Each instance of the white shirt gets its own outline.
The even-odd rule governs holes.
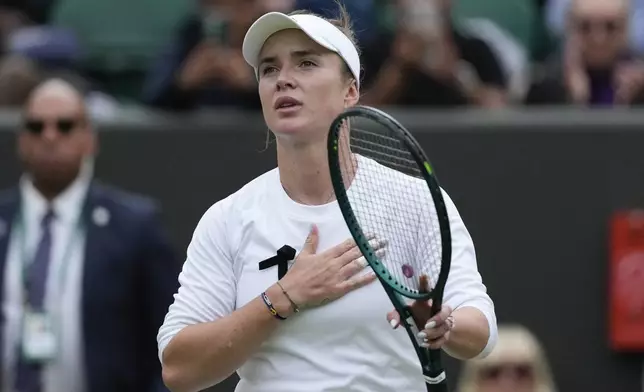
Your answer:
[[[84,172],[62,193],[53,200],[51,204],[56,216],[52,223],[52,245],[50,266],[46,284],[45,307],[54,324],[58,341],[56,359],[44,367],[43,374],[44,392],[84,392],[84,367],[82,343],[81,312],[83,258],[85,242],[84,232],[78,229],[78,223],[89,184],[91,173]],[[3,304],[6,320],[6,327],[4,333],[4,364],[3,391],[12,391],[16,369],[16,363],[22,331],[21,327],[23,311],[23,281],[20,269],[33,258],[42,234],[41,222],[49,203],[34,187],[26,175],[20,181],[21,200],[23,209],[22,224],[13,226],[7,257],[4,287]],[[23,224],[24,228],[21,234],[19,228]]]
[[[290,199],[281,186],[278,169],[274,169],[252,181],[235,193],[213,205],[204,215],[197,226],[187,252],[187,259],[179,278],[181,286],[158,334],[159,356],[173,337],[185,326],[215,320],[226,316],[254,299],[277,280],[276,267],[259,271],[258,263],[275,254],[276,250],[287,244],[300,251],[313,223],[319,227],[319,253],[351,237],[337,202],[316,206],[301,205]],[[426,392],[418,358],[403,327],[393,331],[385,317],[393,307],[380,283],[377,281],[324,306],[306,310],[289,318],[238,371],[240,379],[236,392],[263,392],[340,391],[388,392],[393,390]],[[497,332],[494,308],[478,273],[473,243],[451,199],[444,193],[450,218],[453,241],[452,269],[444,292],[444,303],[455,309],[465,306],[473,306],[481,310],[488,319],[491,335],[487,346],[480,356],[486,356],[495,344]],[[354,183],[378,170],[388,170],[392,172],[379,178],[402,178],[400,173],[382,167],[374,161],[361,158]],[[396,232],[386,233],[391,246],[395,246]],[[420,180],[406,176],[409,186],[419,186]]]

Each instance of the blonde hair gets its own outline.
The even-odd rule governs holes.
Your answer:
[[[522,325],[506,325],[498,327],[498,341],[496,347],[489,356],[483,359],[466,361],[460,375],[457,392],[478,392],[478,375],[480,370],[486,366],[498,364],[504,362],[520,361],[529,363],[534,367],[535,375],[535,392],[557,392],[550,367],[544,349],[535,335]]]

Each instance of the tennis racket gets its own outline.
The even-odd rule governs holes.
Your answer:
[[[361,252],[377,276],[398,313],[419,358],[428,392],[448,392],[448,387],[440,350],[423,348],[417,335],[419,331],[408,304],[414,300],[432,300],[431,312],[432,316],[440,311],[445,284],[450,270],[451,252],[451,235],[447,211],[438,181],[426,155],[416,139],[397,121],[385,112],[366,106],[355,106],[347,109],[332,122],[328,139],[328,160],[333,187],[341,211],[351,233]],[[387,254],[379,258],[369,243],[370,234],[387,240]],[[429,291],[420,287],[420,278],[424,274],[429,280]]]

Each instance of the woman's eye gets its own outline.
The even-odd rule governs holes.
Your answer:
[[[261,73],[262,75],[266,75],[276,70],[276,68],[272,66],[268,66],[264,68]]]
[[[301,66],[308,67],[314,66],[317,65],[313,62],[308,60],[304,60],[301,62]]]

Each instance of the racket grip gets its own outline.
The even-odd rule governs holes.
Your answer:
[[[428,392],[449,392],[449,388],[445,379],[444,381],[438,384],[434,384],[426,383],[427,391]]]
[[[423,375],[425,379],[428,392],[449,392],[449,388],[445,371],[439,361],[437,361],[435,357],[440,356],[440,350],[434,350],[430,349],[428,351],[430,359],[430,363],[423,368]]]

